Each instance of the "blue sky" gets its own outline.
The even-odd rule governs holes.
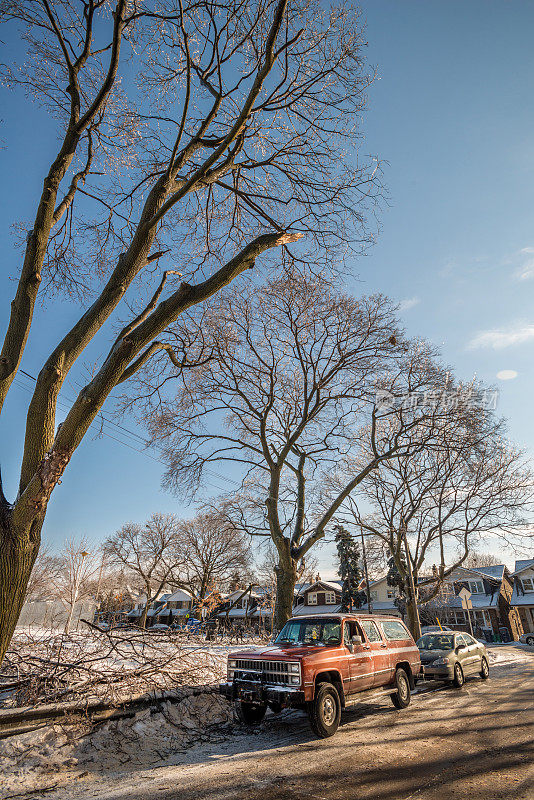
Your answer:
[[[381,233],[369,255],[356,261],[350,285],[357,292],[381,291],[404,303],[402,314],[409,333],[424,336],[441,347],[444,357],[462,378],[477,376],[500,389],[499,412],[508,417],[511,437],[534,454],[531,396],[534,389],[532,358],[534,351],[534,96],[533,1],[471,0],[467,3],[450,0],[366,0],[361,4],[367,21],[368,58],[379,74],[369,91],[369,104],[364,124],[364,151],[382,158],[389,202],[380,215]],[[61,486],[53,493],[43,537],[57,546],[67,536],[84,534],[96,542],[130,519],[142,521],[154,511],[192,512],[159,488],[163,467],[156,459],[109,438],[113,436],[140,450],[140,442],[118,428],[106,426],[107,437],[88,437],[75,454]],[[53,126],[35,105],[4,92],[2,100],[2,166],[3,184],[0,237],[5,251],[0,283],[0,328],[4,328],[21,254],[14,246],[11,224],[30,218],[43,173],[56,144]],[[22,444],[21,427],[32,381],[20,375],[12,390],[0,426],[2,471],[7,495],[14,496]],[[59,335],[72,323],[79,309],[62,301],[38,310],[23,368],[34,376]],[[82,373],[78,372],[65,387],[64,398],[74,398]],[[206,492],[216,493],[228,484],[212,475]],[[98,340],[87,355],[87,362],[98,357],[102,349]],[[125,428],[143,435],[131,420],[124,421]],[[497,377],[503,370],[518,376],[504,381]],[[326,551],[321,559],[325,576],[329,559]]]

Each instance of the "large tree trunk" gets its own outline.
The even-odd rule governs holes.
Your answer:
[[[26,530],[18,530],[14,524],[11,508],[4,498],[0,486],[0,664],[1,664],[15,629],[25,598],[27,586],[40,545],[40,535],[43,519],[40,515]]]
[[[408,627],[413,637],[417,641],[421,636],[421,629],[420,625],[419,616],[416,612],[414,605],[410,598],[407,598],[406,609],[407,621]]]
[[[297,561],[292,558],[290,551],[290,542],[284,538],[283,543],[277,544],[279,556],[279,564],[275,567],[276,579],[276,600],[274,614],[273,627],[274,631],[280,631],[286,622],[292,615],[295,585],[297,578]]]

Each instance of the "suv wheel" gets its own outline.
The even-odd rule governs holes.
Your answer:
[[[320,683],[315,698],[309,705],[308,712],[311,728],[316,735],[321,738],[327,738],[335,734],[339,725],[341,713],[341,703],[337,689],[331,683]]]
[[[484,680],[488,679],[489,675],[489,667],[487,659],[484,657],[482,657],[481,664],[480,677]]]
[[[259,724],[265,715],[267,706],[263,704],[258,705],[241,701],[236,701],[234,708],[237,721],[243,724],[248,725]]]
[[[457,688],[461,688],[464,685],[465,681],[463,670],[459,662],[456,662],[454,669],[454,674],[453,683]]]
[[[398,709],[406,708],[410,704],[411,698],[410,686],[409,679],[404,669],[400,668],[396,671],[395,677],[396,693],[391,695],[392,704]]]
[[[526,643],[527,645],[532,646],[534,645],[534,636],[530,636],[526,638]]]

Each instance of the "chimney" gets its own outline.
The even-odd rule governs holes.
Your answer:
[[[315,582],[319,582],[321,581],[321,577],[319,573],[317,573],[315,578]]]

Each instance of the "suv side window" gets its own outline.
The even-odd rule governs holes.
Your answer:
[[[385,620],[381,622],[386,639],[395,641],[396,640],[405,640],[410,638],[410,635],[402,622],[394,620]]]
[[[375,623],[369,620],[362,620],[360,624],[365,632],[369,641],[370,642],[374,642],[381,641],[382,637]]]
[[[458,634],[456,637],[456,646],[461,646],[470,644],[466,636],[462,634]]]
[[[464,633],[463,636],[463,637],[466,642],[466,644],[470,645],[477,644],[476,640],[471,636],[468,634]]]
[[[357,635],[362,636],[362,633],[358,626],[356,622],[352,620],[345,620],[344,625],[344,644],[348,647],[351,643],[352,636]]]

